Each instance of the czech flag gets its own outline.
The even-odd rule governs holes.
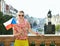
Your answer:
[[[13,27],[16,23],[16,19],[15,18],[11,18],[11,19],[4,23],[3,23],[6,29],[8,30]]]

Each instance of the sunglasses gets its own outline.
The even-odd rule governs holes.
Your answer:
[[[23,17],[25,15],[18,15]]]

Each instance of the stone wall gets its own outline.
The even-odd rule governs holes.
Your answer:
[[[60,46],[60,36],[43,36],[45,37],[37,36],[30,36],[28,37],[29,41],[29,44],[33,42],[31,41],[34,41],[36,46],[39,46],[43,40],[44,41],[45,41],[46,46],[50,46],[48,45],[52,42],[50,41],[55,41],[56,45],[56,46]],[[5,46],[10,46],[11,42],[14,42],[14,37],[0,37],[0,42],[3,42]]]

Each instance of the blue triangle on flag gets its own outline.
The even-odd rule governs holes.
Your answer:
[[[13,18],[11,24],[16,24],[16,22],[15,18]]]

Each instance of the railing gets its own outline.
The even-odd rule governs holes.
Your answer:
[[[40,46],[41,42],[44,41],[46,46],[49,46],[51,42],[51,41],[55,41],[56,46],[60,46],[60,36],[53,36],[55,35],[51,36],[46,36],[46,35],[42,37],[40,36],[28,36],[29,44],[31,44],[33,40],[35,42],[35,46]],[[13,46],[14,42],[14,36],[12,35],[6,35],[8,36],[4,35],[0,35],[0,44],[1,42],[5,45],[3,46]]]

